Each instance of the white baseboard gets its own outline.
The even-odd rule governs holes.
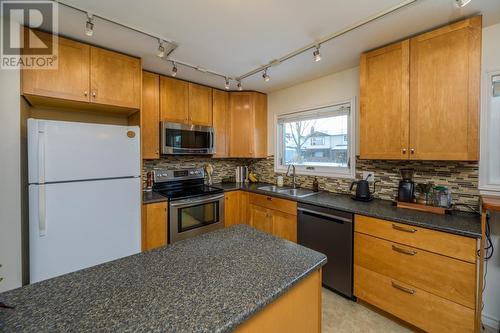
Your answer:
[[[487,326],[488,326],[497,330],[500,328],[500,319],[483,313],[482,316],[482,323]]]

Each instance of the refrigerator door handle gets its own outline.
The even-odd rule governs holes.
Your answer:
[[[38,176],[39,180],[38,183],[40,184],[44,184],[45,182],[45,127],[43,122],[38,123]]]
[[[45,236],[46,236],[47,230],[46,209],[46,197],[45,184],[44,186],[43,184],[38,186],[38,206],[39,204],[38,211],[38,219],[39,235],[40,237]]]

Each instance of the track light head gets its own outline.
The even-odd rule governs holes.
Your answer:
[[[265,82],[269,82],[270,81],[270,77],[267,73],[267,67],[264,71],[263,75],[262,76]]]
[[[85,34],[90,37],[92,37],[94,32],[94,26],[93,19],[93,15],[89,13],[87,13],[87,19],[85,29]]]
[[[173,65],[171,72],[171,74],[174,78],[177,74],[178,70],[176,66],[175,62],[172,63]]]
[[[320,48],[319,44],[317,47],[316,45],[316,49],[313,52],[313,59],[316,63],[317,62],[321,60]]]
[[[163,43],[160,39],[159,41],[158,50],[157,56],[158,54],[158,57],[163,58],[165,57],[165,46],[164,48]]]
[[[228,90],[230,89],[230,82],[228,77],[226,77],[225,80],[225,89]]]
[[[472,0],[454,0],[457,7],[462,8],[468,5]]]
[[[241,82],[242,81],[238,81],[237,84],[237,89],[240,91],[244,90],[243,89]]]

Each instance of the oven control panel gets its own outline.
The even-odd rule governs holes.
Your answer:
[[[155,168],[153,171],[153,178],[155,183],[167,182],[174,181],[194,179],[202,179],[206,176],[203,168],[183,169],[169,169]]]

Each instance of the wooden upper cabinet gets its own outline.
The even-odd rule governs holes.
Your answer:
[[[360,62],[360,159],[406,159],[409,155],[408,141],[409,137],[409,40],[405,41],[366,53],[362,54]]]
[[[229,157],[267,157],[267,97],[263,94],[251,92],[235,92],[230,94],[229,137]]]
[[[142,106],[141,110],[142,116],[141,134],[142,140],[142,155],[143,159],[157,159],[160,157],[159,150],[160,143],[159,134],[159,90],[160,80],[159,75],[147,72],[143,72],[142,97]]]
[[[229,92],[213,89],[213,125],[215,132],[215,157],[226,157],[229,155],[228,146],[228,132],[229,128],[228,124],[229,120]]]
[[[451,160],[479,160],[479,113],[481,46],[481,16],[476,16],[412,38],[409,43],[405,41],[361,55],[360,77],[360,158],[373,159]]]
[[[481,35],[482,21],[480,16],[476,16],[430,32],[411,39],[410,124],[411,122],[410,139],[411,159],[426,160],[478,160],[479,154],[478,149],[479,135],[478,131],[479,113],[481,46]]]
[[[188,115],[188,107],[189,83],[187,82],[162,76],[160,78],[160,119],[163,121],[168,121],[187,124],[189,120]]]
[[[60,37],[58,39],[58,68],[54,70],[34,69],[22,69],[22,93],[24,94],[41,96],[69,100],[85,102],[89,102],[89,92],[90,88],[89,79],[90,47],[87,45]],[[48,41],[49,35],[45,33],[31,30],[30,33],[34,33],[43,41]]]
[[[129,108],[139,109],[141,105],[141,60],[115,52],[95,47],[91,47],[90,75],[91,81],[91,102],[102,104],[119,106]]]
[[[197,125],[212,126],[212,88],[192,83],[189,83],[189,94],[188,101],[189,123]]]

